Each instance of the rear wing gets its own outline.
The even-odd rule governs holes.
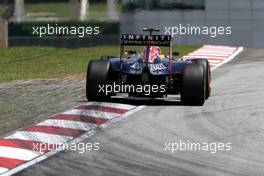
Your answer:
[[[150,45],[157,46],[166,46],[170,47],[171,45],[171,36],[169,35],[146,35],[128,34],[122,34],[121,37],[121,45],[133,45],[150,46]]]

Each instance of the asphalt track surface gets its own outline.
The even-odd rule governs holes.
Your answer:
[[[255,50],[247,49],[232,61],[220,67],[213,72],[212,95],[204,106],[183,106],[177,102],[165,102],[161,100],[156,101],[128,102],[126,103],[142,103],[147,105],[147,107],[133,114],[126,119],[117,123],[112,124],[109,128],[102,129],[93,136],[83,142],[92,143],[100,143],[100,151],[88,151],[81,153],[70,151],[64,151],[21,172],[15,175],[33,175],[37,176],[52,175],[106,175],[110,176],[127,175],[149,175],[153,176],[158,175],[189,176],[238,175],[257,176],[264,175],[264,115],[264,50]],[[232,151],[218,151],[214,154],[207,151],[180,151],[172,153],[165,151],[165,142],[178,142],[180,141],[203,142],[212,143],[217,142],[232,143]],[[123,100],[115,100],[123,102]]]

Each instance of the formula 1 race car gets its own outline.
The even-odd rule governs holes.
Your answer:
[[[121,34],[121,38],[120,57],[108,56],[103,56],[99,59],[90,61],[87,70],[86,93],[87,99],[96,101],[103,100],[110,98],[118,93],[128,93],[129,96],[136,96],[165,97],[169,94],[177,94],[181,96],[181,100],[184,104],[203,105],[205,100],[209,98],[211,90],[210,84],[211,80],[211,72],[209,62],[205,59],[196,59],[184,60],[172,58],[179,54],[176,52],[172,52],[172,47],[171,36],[167,35],[153,35],[153,32],[157,32],[160,30],[156,28],[144,28],[143,31],[149,32],[149,35]],[[167,50],[167,54],[162,55],[162,49]],[[131,47],[135,47],[127,51],[123,48],[127,47]],[[141,52],[137,53],[140,48]]]

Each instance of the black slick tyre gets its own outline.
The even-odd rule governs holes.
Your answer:
[[[104,61],[108,61],[113,58],[115,58],[115,56],[101,56],[100,60]]]
[[[110,96],[109,93],[107,96],[106,94],[100,87],[104,86],[105,87],[109,82],[110,67],[110,63],[109,61],[101,60],[91,60],[88,65],[87,69],[86,84],[86,96],[88,100],[93,101],[99,101],[104,100],[111,97]]]
[[[181,99],[182,103],[188,105],[203,105],[205,101],[206,97],[206,81],[205,70],[202,64],[193,64],[193,63],[184,66],[182,72],[182,80]]]
[[[206,99],[208,99],[210,97],[211,93],[211,70],[210,65],[207,59],[194,59],[193,62],[199,64],[203,65],[204,68],[206,73]]]

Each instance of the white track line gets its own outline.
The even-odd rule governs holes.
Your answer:
[[[3,167],[0,167],[0,174],[5,172],[9,170],[8,169]]]
[[[50,119],[43,121],[36,125],[47,126],[59,127],[66,128],[75,129],[79,130],[83,130],[88,131],[96,127],[97,126],[96,124],[81,122],[77,121],[65,120]],[[48,131],[47,132],[48,134]]]
[[[213,63],[213,64],[217,64],[223,61],[219,60],[208,60],[210,64]]]
[[[194,53],[207,54],[207,53],[212,54],[226,54],[224,55],[230,54],[234,52],[234,50],[230,51],[226,52],[228,51],[222,51],[214,50],[200,49],[198,50],[197,50],[193,52],[189,53],[191,54]]]
[[[244,50],[244,48],[243,47],[239,47],[231,56],[228,56],[230,57],[226,59],[222,62],[213,67],[212,70],[213,71],[217,68],[226,63],[230,61],[235,58],[238,54]]]
[[[75,109],[71,109],[71,110],[66,111],[60,114],[76,115],[84,116],[99,117],[107,119],[111,119],[116,117],[120,115],[120,114],[115,113],[105,112],[93,110],[76,109]]]
[[[4,157],[14,159],[22,160],[27,161],[31,160],[36,157],[40,156],[41,154],[40,152],[29,150],[17,148],[2,146],[0,146],[0,157]]]
[[[210,53],[206,53],[202,52],[204,53],[198,52],[190,54],[187,56],[202,56],[200,57],[206,56],[219,57],[224,58],[222,57],[227,57],[232,53],[228,54],[222,54]]]
[[[225,60],[225,57],[213,56],[208,55],[206,56],[195,55],[191,55],[187,57],[190,58],[197,58],[210,59],[210,58],[213,59],[218,59],[221,60],[219,59]]]
[[[124,104],[117,103],[113,103],[99,102],[89,102],[85,104],[88,105],[95,105],[108,107],[120,109],[124,109],[129,110],[135,108],[136,106]]]
[[[73,137],[61,135],[50,134],[38,132],[32,132],[22,131],[18,131],[4,138],[7,139],[15,139],[28,140],[35,141],[39,142],[44,143],[58,144],[65,143],[72,139]]]

